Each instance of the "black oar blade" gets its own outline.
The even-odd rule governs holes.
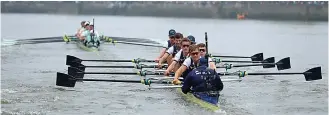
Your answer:
[[[74,63],[81,63],[82,61],[82,60],[74,56],[68,55],[67,54],[66,65],[72,65]]]
[[[56,85],[59,86],[70,87],[74,87],[76,82],[76,80],[73,76],[58,72],[57,71],[57,76]]]
[[[72,62],[74,63],[70,63],[72,64],[69,66],[74,67],[84,72],[86,67],[84,67],[86,66],[80,63]]]
[[[263,57],[263,53],[260,53],[256,54],[252,56],[251,55],[251,60],[254,61],[263,61],[264,60]]]
[[[263,63],[275,63],[275,58],[273,57],[269,57],[271,58],[268,58],[262,61]],[[263,67],[264,68],[273,68],[276,66],[273,64],[264,64]]]
[[[322,79],[321,67],[317,67],[310,69],[303,73],[305,77],[306,81],[318,80]]]
[[[77,69],[79,68],[72,67],[68,67],[68,75],[70,75],[76,78],[81,78],[81,80],[84,76],[84,75],[81,70]]]
[[[264,63],[275,63],[275,57],[270,57],[262,61]]]
[[[287,57],[282,59],[276,63],[277,67],[278,70],[282,70],[289,69],[291,68],[290,61],[290,57]]]

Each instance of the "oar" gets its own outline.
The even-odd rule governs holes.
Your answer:
[[[257,64],[241,65],[225,64],[222,66],[217,66],[217,68],[223,68],[230,69],[234,67],[242,67],[257,66],[263,66],[263,68],[275,68],[273,67],[277,66],[277,69],[280,70],[290,69],[291,68],[290,61],[290,57],[285,57],[287,58],[284,58],[280,60],[276,63],[265,63]]]
[[[56,83],[57,86],[72,87],[74,87],[77,80],[78,81],[97,81],[110,82],[114,82],[131,83],[141,83],[146,85],[150,85],[151,83],[166,84],[172,84],[172,82],[171,81],[155,80],[144,79],[140,80],[115,80],[99,79],[85,79],[79,78],[69,75],[63,73],[57,72],[57,76]]]
[[[28,44],[32,44],[47,43],[62,42],[64,41],[61,40],[36,40],[34,41],[5,41],[1,44],[15,45]]]
[[[263,61],[263,53],[259,53],[255,54],[249,57],[247,56],[229,56],[225,55],[227,56],[223,55],[211,55],[211,57],[217,57],[232,58],[251,58],[252,61]]]
[[[25,39],[11,40],[5,39],[2,41],[6,42],[10,42],[21,41],[39,41],[54,40],[59,40],[63,39],[59,36],[60,37],[49,37],[37,38]]]
[[[212,58],[212,59],[215,63],[228,62],[243,63],[275,63],[275,58],[274,57],[270,57],[266,59],[261,61],[241,61],[227,60],[222,60],[218,58]]]
[[[205,32],[205,44],[207,51],[206,49],[206,53],[205,57],[206,61],[208,62],[209,57],[210,56],[208,52],[209,51],[208,46],[208,39],[207,32]],[[208,63],[207,63],[206,65],[208,68]]]
[[[95,26],[94,21],[94,17],[93,20],[93,27],[94,25],[92,33],[94,34]],[[94,35],[92,36],[91,37],[92,43],[94,44],[95,43],[94,39]]]
[[[146,44],[133,42],[121,41],[115,41],[112,39],[108,37],[106,37],[103,39],[105,42],[109,42],[115,44],[115,43],[128,44],[133,45],[146,46],[155,47],[159,47],[159,48],[163,46],[158,45]]]
[[[84,71],[86,67],[87,68],[133,68],[137,69],[150,68],[156,68],[159,66],[157,65],[151,65],[137,64],[134,66],[86,66],[80,63],[71,63],[71,65],[69,66],[77,68]],[[166,68],[169,66],[165,65],[162,65],[162,68]]]
[[[83,61],[99,62],[130,62],[134,63],[147,62],[156,62],[153,60],[148,60],[139,58],[131,60],[83,60],[74,56],[68,55],[67,56],[66,61],[66,65],[72,65],[72,63],[81,63]]]
[[[162,72],[154,72],[146,71],[130,72],[84,72],[84,70],[79,70],[78,68],[72,67],[68,67],[68,74],[73,76],[77,78],[83,78],[84,76],[84,74],[104,74],[119,75],[138,75],[142,76],[151,75],[164,75],[164,73]],[[171,73],[171,75],[174,75],[174,73]]]
[[[100,79],[88,79],[78,78],[71,75],[66,74],[58,72],[57,71],[57,75],[56,84],[57,86],[70,87],[74,87],[77,81],[95,81],[112,82],[130,83],[140,83],[146,85],[150,85],[155,83],[158,84],[173,84],[172,81],[173,80],[158,80],[150,79],[132,80],[118,80]],[[239,81],[241,81],[241,79],[223,79],[222,82]],[[176,85],[179,86],[181,87],[181,85]]]
[[[156,47],[161,48],[162,46],[157,45],[145,44],[135,43],[131,42],[119,41],[115,41],[114,43],[128,44],[133,45],[145,46]]]
[[[318,80],[322,79],[321,67],[315,67],[313,68],[308,70],[304,72],[300,72],[286,73],[281,72],[277,73],[247,73],[246,71],[242,71],[233,73],[217,73],[220,75],[238,75],[240,77],[244,77],[248,75],[292,75],[303,74],[305,77],[306,81]]]

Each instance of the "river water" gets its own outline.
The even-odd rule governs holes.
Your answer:
[[[318,66],[322,66],[323,79],[318,81],[306,82],[303,75],[261,76],[248,76],[241,82],[225,82],[220,101],[221,109],[229,115],[328,115],[328,109],[328,27],[328,22],[261,21],[255,20],[224,20],[202,19],[174,18],[144,17],[102,16],[81,16],[34,14],[1,14],[1,38],[14,40],[44,37],[62,36],[66,34],[72,35],[77,29],[81,20],[91,20],[95,17],[95,28],[103,35],[139,38],[144,38],[160,42],[167,40],[168,29],[174,29],[186,35],[194,35],[197,42],[204,42],[204,33],[208,31],[209,51],[213,54],[249,56],[260,52],[264,52],[264,58],[275,57],[277,61],[285,57],[290,57],[292,68],[281,72],[303,72],[310,68]],[[140,46],[120,44],[112,45],[104,45],[99,53],[82,51],[73,44],[57,43],[43,43],[45,44],[2,46],[1,53],[1,114],[40,114],[55,115],[92,114],[102,115],[106,114],[113,115],[125,115],[129,114],[144,115],[152,114],[165,115],[172,114],[176,115],[225,114],[223,113],[212,113],[183,100],[178,93],[170,89],[162,90],[147,90],[143,84],[91,82],[78,82],[75,88],[61,88],[55,85],[56,77],[56,72],[67,73],[67,66],[65,65],[66,55],[72,55],[84,59],[130,59],[139,58],[154,59],[158,54],[160,49]],[[136,76],[87,75],[88,78],[119,79],[140,79]],[[275,69],[263,69],[259,67],[241,68],[234,70],[248,70],[248,72],[279,72]],[[89,71],[137,71],[129,69],[85,69]],[[116,63],[83,63],[87,65],[119,65]],[[132,65],[122,63],[121,65]]]

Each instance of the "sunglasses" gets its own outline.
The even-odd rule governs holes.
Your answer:
[[[194,55],[198,55],[200,53],[198,52],[192,52],[191,55],[193,56]]]
[[[174,36],[170,36],[170,39],[174,39],[175,37]]]
[[[200,52],[205,52],[205,49],[199,49]]]
[[[191,45],[182,45],[182,47],[189,47]]]

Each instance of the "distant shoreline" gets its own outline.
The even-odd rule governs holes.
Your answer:
[[[220,4],[204,6],[194,6],[190,4],[147,4],[140,4],[110,5],[105,2],[98,3],[82,2],[77,3],[75,2],[1,2],[1,13],[23,13],[46,14],[81,15],[100,15],[123,16],[131,16],[164,17],[192,18],[215,19],[237,19],[239,14],[243,14],[241,19],[269,20],[313,21],[328,21],[328,5],[287,4],[258,4],[255,2],[240,3],[236,2],[229,2],[225,4]]]

